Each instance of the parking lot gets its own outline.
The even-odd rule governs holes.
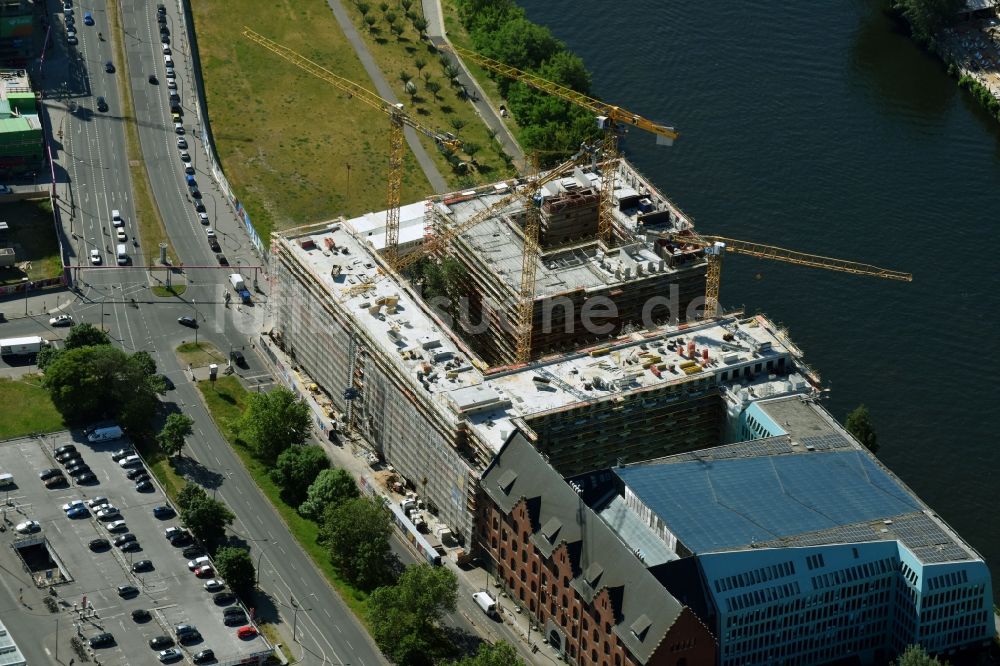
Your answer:
[[[66,619],[62,641],[68,655],[70,636],[78,635],[85,644],[93,637],[109,632],[114,639],[92,651],[102,664],[154,663],[160,650],[175,648],[180,654],[163,656],[175,663],[190,663],[197,653],[210,648],[215,657],[198,663],[231,663],[254,654],[267,652],[269,647],[261,636],[238,638],[237,631],[251,620],[237,610],[228,627],[223,620],[225,608],[235,607],[235,601],[215,597],[205,586],[215,573],[207,570],[201,578],[188,569],[189,556],[196,556],[192,542],[173,545],[164,537],[165,529],[181,527],[172,510],[160,508],[154,517],[154,507],[168,507],[168,502],[155,482],[143,491],[126,474],[139,475],[145,470],[140,464],[124,469],[113,457],[114,453],[129,446],[125,438],[91,444],[83,434],[65,432],[38,438],[26,438],[0,443],[0,473],[13,474],[13,485],[2,490],[4,531],[0,537],[10,548],[0,549],[0,565],[10,571],[29,571],[38,589],[55,588],[59,616]],[[85,478],[85,470],[71,477],[64,466],[80,460],[95,476],[89,483],[78,484],[75,478]],[[39,476],[44,470],[60,470],[65,481],[48,488]],[[178,641],[177,625],[189,625],[195,629],[183,643]],[[167,637],[157,649],[150,648],[150,641],[159,636]],[[57,452],[70,443],[77,449],[57,456]],[[111,504],[117,511],[101,512]],[[14,636],[18,643],[31,638]],[[16,599],[3,606],[16,607]]]

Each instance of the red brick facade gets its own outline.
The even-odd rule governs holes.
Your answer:
[[[508,516],[488,498],[484,498],[477,533],[479,549],[493,564],[495,573],[513,600],[533,616],[550,642],[561,646],[570,662],[583,666],[637,666],[641,663],[657,666],[710,666],[715,664],[716,644],[713,636],[692,611],[686,607],[646,663],[637,661],[613,630],[617,622],[614,604],[608,589],[600,589],[590,605],[569,585],[574,576],[574,562],[565,542],[556,547],[548,558],[531,544],[532,522],[525,500],[519,501]],[[622,556],[631,556],[624,549]]]

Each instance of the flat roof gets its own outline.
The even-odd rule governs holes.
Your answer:
[[[696,554],[751,548],[799,546],[881,540],[898,540],[923,561],[954,561],[978,558],[969,547],[867,450],[848,436],[823,409],[800,396],[756,403],[785,429],[787,434],[712,448],[619,467],[612,470],[639,500],[662,520],[679,541]],[[822,422],[826,427],[796,431],[802,424],[818,426]]]
[[[4,624],[0,620],[0,666],[22,666],[27,663],[25,658]]]
[[[275,235],[353,319],[357,328],[398,365],[399,373],[420,386],[452,421],[466,420],[483,441],[496,452],[515,428],[515,419],[612,396],[707,376],[798,354],[776,327],[762,315],[741,320],[733,317],[694,325],[664,326],[625,335],[590,349],[547,357],[517,368],[483,373],[483,363],[409,290],[379,271],[380,262],[371,252],[366,238],[358,239],[345,224],[336,221]],[[767,391],[775,395],[805,389],[805,381],[797,376],[772,380],[765,375],[755,380],[741,380],[754,387],[770,382]],[[352,294],[349,289],[364,282],[373,286],[366,294]],[[655,373],[647,365],[656,359],[668,369]],[[697,358],[688,358],[688,345],[693,343]]]

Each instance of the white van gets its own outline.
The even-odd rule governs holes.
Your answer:
[[[123,431],[118,425],[106,427],[97,428],[88,434],[88,441],[95,443],[115,440],[123,437]]]
[[[14,476],[9,473],[2,473],[0,476],[0,489],[4,488],[8,488],[14,485]]]
[[[118,244],[116,249],[117,251],[117,261],[118,265],[126,265],[129,260],[125,244]]]
[[[496,601],[485,591],[481,591],[473,594],[472,596],[476,603],[483,611],[486,615],[492,618],[497,617]]]

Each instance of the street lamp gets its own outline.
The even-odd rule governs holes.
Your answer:
[[[24,291],[25,314],[27,317],[28,313],[28,292],[30,283],[28,278],[26,277],[21,279]]]

